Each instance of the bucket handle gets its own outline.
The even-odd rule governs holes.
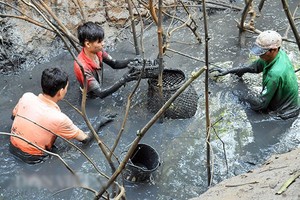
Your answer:
[[[136,150],[134,155],[130,158],[129,159],[129,160],[133,159],[141,148],[142,147],[138,147],[138,149]],[[123,153],[127,153],[129,151],[125,151],[121,152],[121,156]]]

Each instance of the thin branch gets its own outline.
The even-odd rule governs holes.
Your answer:
[[[81,16],[82,16],[84,22],[86,22],[86,17],[83,9],[83,5],[81,0],[73,0],[74,4],[79,8]]]
[[[245,7],[244,8],[243,13],[242,11],[242,15],[241,22],[240,22],[238,27],[239,29],[239,44],[242,46],[246,45],[245,44],[245,37],[244,32],[245,28],[244,25],[245,27],[245,22],[248,12],[252,6],[252,4],[253,0],[248,0]]]
[[[68,39],[72,45],[77,51],[78,52],[80,52],[79,48],[75,45],[74,41],[78,44],[79,42],[77,38],[72,34],[71,33],[58,18],[52,11],[42,0],[38,0],[43,7],[57,23],[62,30],[62,31],[64,34]]]
[[[127,101],[125,113],[123,121],[121,127],[117,136],[117,138],[111,150],[111,154],[109,155],[111,158],[111,155],[115,150],[121,137],[123,132],[125,128],[125,127],[128,117],[130,107],[133,96],[138,88],[139,85],[142,78],[143,73],[145,68],[144,49],[143,40],[143,24],[142,17],[139,12],[135,4],[133,4],[139,16],[141,25],[141,29],[140,44],[142,50],[143,66],[142,70],[140,71],[142,72],[133,90],[129,95],[127,99]]]
[[[263,7],[264,3],[266,0],[261,0],[258,6],[259,11],[260,13]]]
[[[149,0],[149,4],[148,7],[153,20],[158,27],[158,18],[156,14],[155,7],[153,3],[153,0]]]
[[[52,196],[54,196],[58,194],[66,191],[69,190],[77,188],[82,188],[94,193],[96,196],[97,192],[97,191],[91,188],[83,186],[73,186],[75,187],[70,187],[59,190],[52,194]]]
[[[10,133],[0,132],[0,135],[4,135],[11,136],[18,138],[24,141],[33,146],[41,151],[45,153],[59,158],[59,159],[65,166],[77,179],[77,181],[79,180],[74,170],[72,170],[72,169],[64,160],[61,156],[57,154],[44,149],[35,144],[24,138],[20,136],[13,132],[14,133]]]
[[[208,179],[208,186],[210,186],[212,182],[212,177],[211,163],[210,159],[211,156],[210,151],[211,153],[210,142],[210,128],[211,123],[210,123],[209,104],[209,97],[208,82],[209,74],[208,49],[208,42],[210,38],[209,39],[208,32],[208,27],[207,20],[206,5],[205,0],[203,0],[202,3],[203,7],[202,8],[204,20],[205,40],[205,64],[207,68],[206,70],[205,77],[205,106],[206,126],[206,136],[207,140],[206,144],[206,151],[207,159],[206,163]]]
[[[136,51],[136,55],[139,55],[140,53],[138,44],[137,39],[136,29],[135,25],[134,16],[132,10],[132,4],[131,0],[126,0],[126,1],[128,5],[128,9],[130,17],[131,25],[133,36],[134,46]]]
[[[287,0],[281,0],[282,2],[283,8],[290,24],[292,30],[294,34],[294,36],[296,40],[298,47],[299,51],[300,49],[300,37],[296,27],[289,9],[288,4],[286,1]]]
[[[247,185],[253,184],[257,184],[260,182],[256,181],[252,181],[254,182],[250,182],[238,184],[229,185],[225,185],[225,187],[237,187]]]
[[[199,58],[191,56],[175,50],[170,48],[165,49],[168,51],[171,51],[172,52],[188,58],[199,61],[200,62],[205,63],[205,61]],[[218,66],[214,64],[209,62],[209,65],[217,66],[218,68]]]
[[[290,30],[291,26],[290,23],[286,29],[285,33],[283,37],[287,38],[289,30]],[[295,16],[298,9],[300,5],[299,3],[298,5],[295,9],[292,17],[295,22]]]
[[[0,14],[0,17],[10,17],[24,20],[28,22],[41,27],[47,30],[54,32],[53,30],[48,27],[47,27],[43,24],[42,23],[35,20],[30,17],[23,12],[11,5],[2,1],[0,1],[0,4],[6,5],[7,6],[18,12],[24,16],[12,15],[4,14]]]
[[[213,125],[210,126],[213,128],[215,134],[220,141],[221,141],[223,149],[224,156],[226,167],[227,175],[229,171],[227,158],[226,153],[225,143],[223,141],[219,136],[216,131]]]

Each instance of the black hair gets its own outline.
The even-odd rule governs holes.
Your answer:
[[[47,68],[49,69],[45,69],[42,73],[41,81],[41,85],[43,93],[48,95],[52,97],[54,97],[59,90],[66,87],[66,86],[68,82],[68,74],[62,70],[58,68]]]
[[[94,42],[98,40],[101,41],[104,39],[104,32],[103,28],[99,25],[93,22],[89,21],[79,26],[77,30],[79,42],[80,42],[80,45],[84,46],[84,42],[87,40],[91,42]]]

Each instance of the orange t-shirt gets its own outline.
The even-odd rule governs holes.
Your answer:
[[[60,111],[60,109],[56,103],[46,98],[41,94],[37,96],[32,93],[27,92],[23,95],[15,107],[13,111],[13,116],[15,116],[12,126],[11,132],[21,136],[26,139],[42,148],[50,151],[55,141],[57,136],[46,130],[40,127],[41,126],[67,139],[72,139],[76,137],[79,133],[79,128],[75,125],[73,123],[70,118]],[[33,146],[22,140],[18,138],[11,136],[10,139],[11,143],[16,147],[25,152],[32,155],[41,155],[44,153]]]

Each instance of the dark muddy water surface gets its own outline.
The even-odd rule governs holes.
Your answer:
[[[300,140],[298,132],[300,124],[299,118],[282,121],[275,119],[268,115],[263,115],[252,112],[247,105],[240,103],[234,94],[235,90],[248,88],[258,91],[260,85],[260,75],[246,75],[241,79],[229,75],[225,77],[210,80],[210,111],[212,124],[217,121],[212,131],[213,179],[214,184],[232,176],[245,172],[258,166],[272,154],[285,152],[299,146]],[[204,77],[203,75],[193,83],[199,97],[198,109],[194,117],[187,119],[166,119],[161,123],[155,123],[146,134],[140,143],[145,143],[155,148],[160,157],[161,164],[152,177],[151,181],[143,183],[133,183],[125,182],[127,199],[188,199],[199,195],[207,189],[205,131]],[[12,156],[8,151],[9,137],[0,135],[1,142],[0,151],[0,199],[92,199],[91,193],[81,189],[68,190],[52,196],[55,191],[72,186],[74,179],[69,172],[57,158],[53,157],[41,164],[32,166],[23,163]],[[36,66],[26,70],[22,69],[17,73],[12,75],[1,75],[0,104],[1,115],[0,122],[2,132],[10,132],[11,120],[11,111],[23,93],[29,91],[37,94],[41,92],[40,86],[40,77],[43,69],[54,66],[63,67],[70,75],[70,87],[65,99],[78,107],[80,106],[80,92],[73,73],[73,60],[69,54],[65,53],[55,58],[51,62]],[[238,46],[238,32],[233,19],[240,19],[240,14],[235,12],[228,11],[209,16],[209,33],[212,37],[209,42],[210,62],[222,67],[237,66],[241,63],[249,62],[255,58],[249,54],[248,49],[254,39],[254,35],[249,35],[247,39],[247,48],[241,50]],[[99,114],[112,113],[118,113],[117,118],[111,123],[101,129],[100,134],[103,140],[108,146],[112,146],[121,126],[128,94],[133,90],[133,83],[129,83],[111,96],[104,99],[89,99],[86,107],[89,118],[93,121]],[[143,80],[133,100],[128,120],[120,144],[116,150],[116,154],[121,160],[137,133],[154,115],[146,109],[148,81]],[[97,190],[101,187],[103,180],[80,153],[58,139],[56,144],[61,155],[66,161],[79,175],[82,182]],[[203,58],[204,44],[195,44],[196,40],[188,29],[183,29],[172,37],[171,48],[196,57]],[[188,78],[191,72],[202,67],[203,63],[167,51],[165,59],[166,68],[177,68],[183,70]],[[277,10],[282,7],[274,4],[269,11],[260,18],[257,26],[262,30],[269,29],[275,26],[279,30],[285,26],[284,13]],[[97,145],[93,143],[88,147],[84,147],[84,151],[89,155],[103,172],[110,174],[110,170]],[[155,28],[150,28],[145,34],[145,58],[155,58],[157,51],[157,42]],[[116,58],[135,58],[133,46],[129,43],[130,37],[127,41],[117,44],[116,49],[109,52]],[[84,128],[84,122],[80,115],[65,102],[59,102],[61,109],[79,126]],[[105,76],[105,86],[119,78],[124,71],[114,71],[106,67],[104,72]],[[284,43],[284,47],[288,52],[296,68],[300,66],[297,59],[299,55],[297,47],[291,44]],[[228,167],[227,171],[222,142],[218,140],[215,131],[225,144]],[[274,21],[275,13],[278,20]],[[296,1],[291,2],[296,5]]]

